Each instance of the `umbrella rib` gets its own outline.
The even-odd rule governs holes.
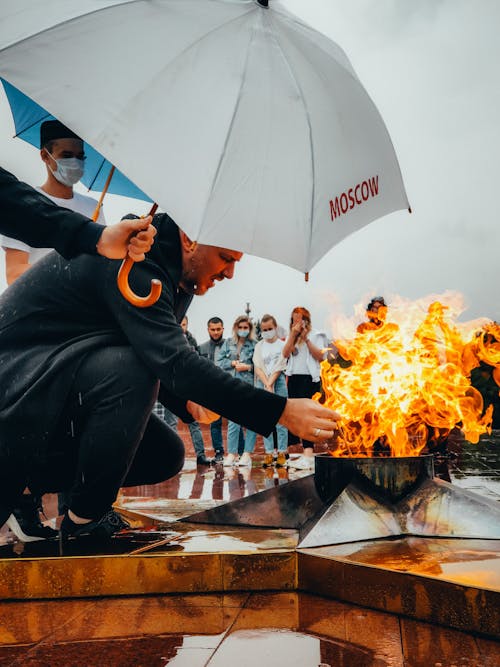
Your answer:
[[[285,20],[298,26],[299,28],[307,30],[321,38],[325,38],[326,35],[318,31],[310,25],[302,21],[291,12],[288,11],[283,8],[273,10]],[[339,45],[339,44],[330,40],[342,54],[346,60],[349,66],[339,61],[337,57],[334,58],[336,64],[344,70],[354,81],[360,85],[362,85],[359,79],[354,71],[347,55]],[[326,55],[331,57],[329,53],[319,44],[312,39],[311,40],[311,44],[317,49]]]
[[[311,193],[308,250],[305,272],[309,270],[310,255],[313,230],[315,187],[315,173],[314,150],[312,135],[312,126],[309,112],[304,94],[291,65],[287,59],[277,35],[273,19],[269,16],[269,22],[274,24],[271,33],[282,55],[284,61],[288,69],[299,94],[304,108],[308,129],[311,161],[312,181]]]
[[[255,36],[255,27],[252,31],[252,36],[248,43],[246,56],[239,89],[238,93],[225,139],[224,144],[214,175],[205,207],[205,211],[206,211],[213,194],[214,190],[222,165],[223,160],[225,156],[230,137],[233,129],[237,112],[239,108],[242,96],[242,93],[248,68],[250,50]]]
[[[188,45],[181,51],[175,55],[175,57],[166,64],[161,71],[162,74],[169,69],[172,65],[193,48],[213,33],[225,28],[232,23],[240,20],[255,12],[255,7],[213,28],[208,32],[202,35]],[[143,95],[143,91],[146,86],[145,82],[140,90],[135,94],[123,101],[123,109],[126,106],[130,106]],[[157,72],[147,80],[147,83],[151,83],[157,79],[161,72]],[[125,172],[125,169],[119,165],[116,161],[113,161],[115,167]],[[121,108],[113,115],[118,116],[121,112]],[[105,155],[104,157],[110,162],[112,162]],[[109,125],[113,124],[112,123],[111,119],[108,124]],[[131,0],[132,2],[137,0]]]
[[[47,112],[43,117],[39,118],[38,119],[27,126],[22,128],[22,129],[13,136],[17,138],[17,137],[22,138],[21,135],[22,134],[38,124],[45,119],[53,117],[52,114],[51,114]],[[12,110],[11,108],[11,113],[14,118],[14,113],[13,115]]]
[[[253,12],[255,12],[254,7],[244,13],[230,19],[214,27],[190,43],[172,58],[163,69],[163,72],[167,70],[176,62],[192,49],[216,32],[225,28],[229,25],[240,20],[245,18]],[[152,79],[158,76],[158,72]]]
[[[107,160],[104,156],[102,156],[102,160],[100,165],[95,174],[94,177],[88,187],[89,192],[90,191],[94,185],[99,175],[103,169],[105,164]]]

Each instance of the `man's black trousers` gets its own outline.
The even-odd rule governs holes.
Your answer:
[[[80,517],[96,519],[106,512],[115,500],[120,487],[153,484],[169,479],[181,470],[184,460],[184,448],[181,438],[151,411],[160,385],[130,347],[107,347],[90,353],[82,360],[65,401],[56,432],[41,454],[31,460],[27,452],[18,451],[1,465],[3,456],[0,450],[0,480],[3,484],[3,490],[0,494],[0,503],[10,502],[27,485],[35,493],[66,492],[70,509]],[[1,468],[11,472],[7,480],[2,473]]]

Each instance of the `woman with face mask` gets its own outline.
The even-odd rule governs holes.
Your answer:
[[[316,393],[320,391],[320,362],[324,359],[328,342],[326,334],[312,329],[310,312],[306,308],[297,307],[292,310],[290,322],[290,331],[283,350],[283,356],[288,360],[286,372],[288,379],[288,394],[290,398],[310,398]],[[302,439],[304,454],[297,459],[290,459],[289,464],[290,468],[310,470],[314,469],[314,446],[312,442]],[[300,439],[289,432],[288,445],[300,443]]]
[[[215,361],[219,367],[246,382],[254,384],[254,368],[252,360],[255,346],[253,322],[246,316],[238,316],[235,321],[232,330],[232,336],[225,341],[219,349]],[[235,465],[251,467],[252,463],[251,453],[255,450],[256,433],[247,429],[245,439],[244,452],[238,460],[238,443],[241,426],[228,420],[227,441],[227,448],[228,454],[224,460],[224,466],[231,466]]]
[[[42,186],[35,188],[42,194],[59,206],[75,211],[91,219],[97,204],[97,200],[74,191],[73,186],[83,177],[85,156],[83,141],[73,132],[57,120],[49,120],[40,125],[40,156],[45,165],[47,176]],[[51,248],[33,248],[19,240],[3,236],[1,244],[5,252],[6,276],[8,285],[13,282],[33,265],[51,251]],[[101,208],[97,220],[99,224],[105,225],[104,217]]]
[[[282,353],[285,343],[278,337],[277,322],[273,315],[266,314],[262,316],[260,327],[262,339],[256,344],[253,357],[256,386],[281,396],[288,396],[285,373],[287,362]],[[288,453],[288,431],[283,425],[277,424],[272,434],[264,439],[265,456],[263,463],[264,468],[273,465],[274,439],[276,437],[277,449],[276,467],[283,467],[287,465]]]

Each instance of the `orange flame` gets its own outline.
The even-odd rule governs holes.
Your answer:
[[[322,366],[323,402],[344,417],[334,456],[372,456],[377,455],[416,456],[429,444],[441,442],[455,426],[461,428],[467,440],[476,444],[482,434],[491,432],[493,406],[484,407],[482,394],[470,384],[470,371],[484,362],[495,368],[493,377],[500,386],[500,325],[482,320],[459,324],[454,321],[460,311],[456,302],[448,305],[426,299],[379,311],[378,318],[383,321],[364,323],[353,337],[334,341],[339,353],[335,361],[323,361]]]

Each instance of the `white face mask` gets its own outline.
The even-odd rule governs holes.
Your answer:
[[[84,173],[84,161],[76,157],[56,159],[49,153],[56,163],[57,167],[56,170],[52,170],[49,163],[49,168],[54,177],[62,184],[70,187],[77,183],[82,177]]]
[[[271,329],[273,330],[263,331],[261,332],[263,340],[269,340],[273,339],[276,335],[276,329]]]
[[[237,333],[239,337],[244,338],[248,337],[250,332],[246,329],[238,329]]]

